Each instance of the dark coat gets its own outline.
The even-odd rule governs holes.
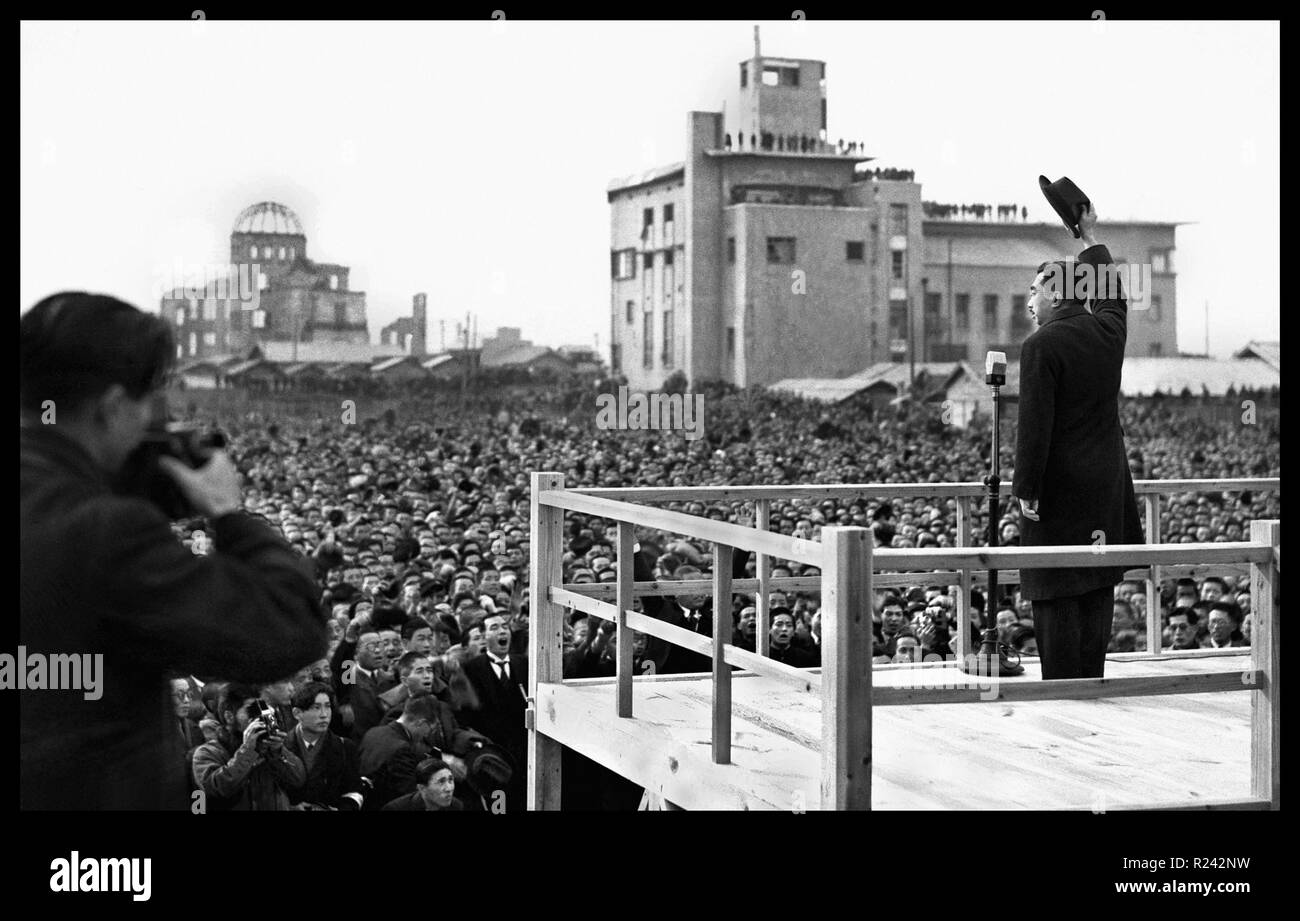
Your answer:
[[[1024,341],[1020,359],[1020,386],[1015,468],[1012,492],[1017,499],[1038,500],[1039,522],[1022,519],[1022,547],[1097,544],[1096,532],[1102,532],[1105,544],[1144,543],[1119,417],[1118,400],[1127,329],[1127,303],[1121,290],[1120,297],[1094,300],[1092,314],[1079,304],[1066,306]],[[1031,601],[1074,596],[1119,582],[1126,567],[1023,569],[1020,574],[1022,596]],[[1113,263],[1107,247],[1099,245],[1085,249],[1078,262],[1101,266]]]
[[[302,785],[306,778],[305,766],[285,745],[278,753],[262,753],[241,747],[233,750],[220,739],[204,743],[193,752],[192,769],[195,785],[207,795],[206,809],[213,811],[286,811],[290,805],[288,791]]]
[[[309,767],[300,732],[289,731],[284,745],[305,765],[306,773],[305,783],[288,791],[291,804],[310,803],[349,811],[359,807],[354,801],[346,798],[346,794],[364,794],[360,779],[358,747],[350,740],[342,738],[332,732],[326,732],[317,744],[323,746]]]
[[[465,662],[462,669],[477,698],[478,708],[464,708],[459,715],[462,723],[486,736],[508,753],[513,763],[513,776],[505,788],[507,812],[524,811],[527,799],[527,730],[525,726],[526,696],[529,680],[528,660],[526,656],[509,655],[511,681],[508,687],[500,681],[488,655],[483,653]]]
[[[774,645],[770,645],[770,659],[800,668],[816,667],[820,665],[820,656],[818,652],[809,650],[790,642],[783,650]]]
[[[89,702],[80,691],[23,692],[20,696],[21,809],[188,809],[182,743],[165,674],[170,670],[259,685],[282,678],[322,656],[328,639],[311,566],[265,523],[238,511],[213,520],[217,552],[197,557],[177,540],[165,515],[144,500],[117,496],[87,452],[51,425],[20,429],[20,642],[31,653],[103,654],[102,698]],[[96,780],[86,781],[91,764]]]
[[[368,731],[360,746],[360,770],[362,775],[369,778],[373,785],[373,792],[366,800],[365,809],[377,810],[394,798],[415,791],[417,785],[416,772],[419,764],[428,754],[428,748],[415,742],[401,723],[394,722],[375,727]]]
[[[642,596],[643,610],[647,615],[685,629],[707,638],[712,638],[713,632],[712,600],[707,600],[694,617],[688,619],[680,604],[671,596]],[[647,644],[648,655],[655,660],[657,673],[676,674],[712,671],[712,658],[676,645],[669,644],[652,637]],[[654,581],[653,571],[645,553],[639,553],[634,556],[634,581]],[[748,556],[748,552],[737,550],[733,552],[732,579],[744,578]],[[733,618],[733,640],[735,635]]]

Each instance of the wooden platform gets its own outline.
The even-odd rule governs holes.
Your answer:
[[[885,706],[872,707],[872,804],[874,809],[1122,809],[1182,802],[1188,806],[1251,798],[1251,694],[1244,683],[1241,691],[1119,698]],[[821,802],[821,698],[791,685],[740,671],[732,679],[732,764],[713,765],[710,746],[711,700],[708,675],[635,678],[633,718],[616,717],[614,679],[591,679],[538,685],[535,728],[683,808],[815,810]],[[1119,656],[1108,660],[1105,677],[1173,676],[1251,666],[1248,648],[1238,654],[1192,658]],[[878,666],[872,671],[874,687],[934,688],[972,680],[949,665]],[[1006,685],[1042,682],[1036,659],[1026,659],[1026,676],[1003,680]]]

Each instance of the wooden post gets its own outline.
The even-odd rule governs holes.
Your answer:
[[[871,750],[872,615],[872,531],[859,527],[829,527],[821,532],[826,565],[822,569],[823,603],[822,642],[822,809],[867,810],[871,808],[872,757]]]
[[[756,556],[756,574],[759,584],[756,600],[756,652],[765,657],[770,655],[770,636],[769,583],[772,565],[771,557],[759,552]],[[757,499],[755,503],[755,528],[763,532],[768,530],[770,522],[770,499]]]
[[[534,709],[540,683],[560,683],[563,678],[563,625],[564,609],[549,600],[549,587],[562,584],[563,526],[564,510],[541,505],[538,498],[542,492],[564,489],[564,476],[558,473],[534,472],[531,478],[530,561],[529,711],[526,715],[528,734],[528,809],[558,811],[560,807],[561,781],[561,744],[536,730]]]
[[[958,663],[964,663],[970,650],[971,622],[970,602],[973,585],[972,572],[969,568],[961,570],[961,575],[956,606],[957,617],[955,642],[950,645]],[[960,495],[957,499],[957,547],[969,547],[970,527],[970,497]]]
[[[1160,567],[1153,565],[1149,567],[1146,585],[1147,605],[1146,618],[1147,640],[1147,651],[1157,654],[1162,652],[1162,636],[1160,590]],[[1148,544],[1160,544],[1159,493],[1149,493],[1144,496],[1146,519],[1146,540]]]
[[[732,574],[731,570],[734,550],[731,546],[714,543],[712,682],[713,686],[712,739],[713,762],[717,764],[729,764],[731,744],[731,667],[725,662],[723,646],[731,642],[732,614]]]
[[[1280,809],[1280,703],[1279,582],[1280,520],[1252,520],[1250,541],[1274,547],[1274,556],[1265,564],[1251,564],[1251,604],[1253,615],[1253,628],[1251,642],[1251,666],[1259,675],[1260,682],[1252,692],[1251,796],[1270,801],[1274,810]]]
[[[616,677],[617,691],[616,712],[619,717],[631,717],[633,704],[633,633],[626,625],[626,611],[633,607],[633,586],[634,574],[633,545],[633,523],[620,521],[618,525],[618,536],[617,559],[618,563],[616,604],[618,608],[616,639]],[[594,626],[589,623],[589,631]]]

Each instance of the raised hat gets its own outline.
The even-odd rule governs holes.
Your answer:
[[[1039,180],[1040,188],[1050,204],[1076,239],[1082,236],[1078,223],[1083,212],[1090,206],[1089,199],[1068,177],[1063,177],[1052,183],[1044,176],[1040,175]]]

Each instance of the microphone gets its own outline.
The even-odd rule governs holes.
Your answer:
[[[985,365],[986,379],[986,384],[993,386],[1003,386],[1006,382],[1007,359],[1005,353],[1001,351],[988,351],[986,355]]]

